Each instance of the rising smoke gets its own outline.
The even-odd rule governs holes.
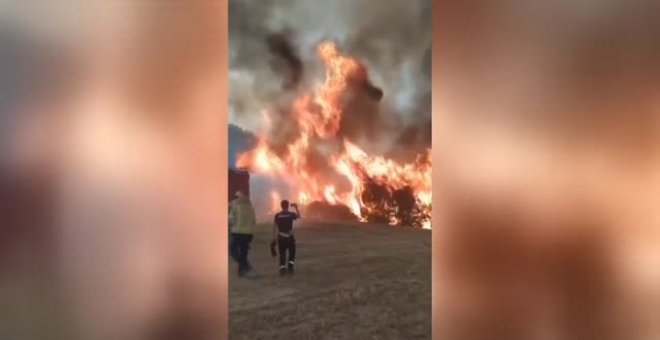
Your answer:
[[[278,138],[285,140],[291,136],[291,123],[287,121],[291,98],[303,90],[308,90],[324,76],[315,52],[316,45],[323,40],[334,40],[344,52],[359,59],[364,65],[369,78],[354,95],[347,105],[340,136],[350,136],[368,151],[381,154],[394,155],[412,154],[430,147],[430,54],[431,48],[430,1],[392,1],[385,5],[380,1],[370,0],[353,1],[313,2],[300,0],[266,1],[229,1],[230,69],[230,122],[252,131],[259,130],[263,121],[262,110],[271,109],[274,118],[285,122],[271,122],[279,129]]]
[[[303,64],[289,39],[285,33],[276,33],[270,34],[266,37],[266,42],[269,52],[275,57],[272,62],[272,68],[286,74],[283,85],[283,90],[292,90],[296,89],[300,82],[303,72]]]

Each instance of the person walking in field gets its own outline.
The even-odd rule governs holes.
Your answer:
[[[286,200],[281,201],[281,211],[274,215],[273,241],[277,243],[279,254],[279,270],[281,276],[294,273],[294,265],[296,257],[296,242],[293,230],[293,222],[300,218],[300,215],[297,204],[294,203],[290,205],[297,211],[293,212],[289,210],[290,203]],[[287,252],[288,254],[288,263],[287,260]]]
[[[253,235],[256,224],[256,220],[255,211],[249,198],[244,195],[240,190],[236,194],[236,199],[231,203],[229,215],[229,220],[231,227],[231,238],[230,249],[232,258],[237,262],[239,278],[248,273],[252,268],[248,260],[248,255],[251,243],[253,239]]]

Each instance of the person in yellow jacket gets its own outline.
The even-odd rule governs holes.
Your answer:
[[[248,260],[248,256],[250,245],[253,239],[253,235],[256,224],[256,220],[255,211],[249,198],[239,190],[236,194],[236,199],[230,204],[229,220],[231,227],[231,241],[230,248],[232,258],[239,264],[238,272],[239,276],[243,276],[252,269]]]

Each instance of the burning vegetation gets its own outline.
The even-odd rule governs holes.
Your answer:
[[[238,156],[237,166],[248,168],[256,173],[286,180],[292,189],[294,197],[302,205],[306,205],[310,216],[352,218],[367,222],[381,222],[393,225],[410,226],[430,229],[431,195],[431,167],[430,150],[426,149],[414,162],[402,162],[382,156],[371,155],[356,144],[355,140],[377,127],[378,123],[374,116],[384,92],[372,84],[366,67],[355,58],[343,54],[334,42],[323,42],[317,46],[317,54],[325,68],[325,80],[310,91],[301,92],[286,108],[279,110],[267,110],[262,113],[268,127],[259,135],[254,148]],[[272,190],[271,195],[274,209],[278,208],[282,194]]]

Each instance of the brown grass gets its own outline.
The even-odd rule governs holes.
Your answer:
[[[368,225],[344,225],[307,222],[297,228],[298,257],[295,276],[281,278],[278,273],[276,259],[271,257],[268,245],[272,237],[269,226],[260,226],[253,242],[250,257],[255,270],[246,278],[237,278],[235,264],[230,264],[229,307],[229,335],[231,340],[250,339],[315,339],[431,339],[431,235],[429,231]]]

